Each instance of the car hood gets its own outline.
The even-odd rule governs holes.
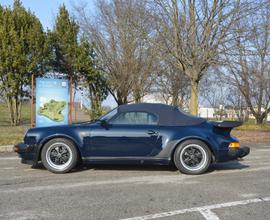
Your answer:
[[[37,127],[28,129],[27,133],[35,133],[40,131],[49,130],[54,130],[71,129],[81,127],[88,126],[92,127],[93,125],[93,127],[97,125],[99,123],[95,122],[83,122],[79,123],[75,123],[68,125],[59,125],[55,126],[41,127]]]

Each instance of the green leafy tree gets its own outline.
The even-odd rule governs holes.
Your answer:
[[[46,54],[46,37],[40,22],[34,14],[24,8],[19,0],[14,0],[13,8],[0,6],[0,90],[2,90],[9,109],[11,126],[17,125],[20,123],[22,98],[29,95],[26,88],[30,83],[32,74],[43,74],[45,64],[44,62]]]
[[[50,47],[51,54],[50,55],[50,64],[53,70],[60,73],[63,73],[73,78],[74,82],[78,81],[77,80],[76,69],[76,51],[78,47],[78,36],[79,28],[74,19],[71,18],[68,11],[64,5],[62,5],[59,10],[56,20],[54,28],[52,32],[48,32],[48,36]]]
[[[93,50],[92,46],[91,46],[84,37],[79,43],[78,39],[79,27],[73,18],[70,16],[68,11],[64,5],[62,5],[59,10],[58,16],[57,16],[54,28],[52,32],[48,32],[48,40],[50,47],[50,64],[53,70],[60,73],[63,73],[71,77],[76,87],[79,81],[83,82],[84,86],[88,87],[89,92],[89,96],[91,103],[91,109],[90,114],[91,118],[96,118],[102,114],[101,102],[107,97],[106,80],[102,76],[101,72],[96,69],[94,62]]]
[[[85,86],[88,87],[89,92],[89,96],[91,103],[91,108],[90,115],[91,119],[93,119],[97,118],[102,115],[102,105],[101,107],[102,102],[107,96],[108,92],[107,88],[107,84],[105,79],[101,71],[100,71],[96,68],[95,59],[95,54],[93,48],[88,41],[84,38],[82,38],[79,46],[77,52],[77,70],[81,77],[84,82]]]

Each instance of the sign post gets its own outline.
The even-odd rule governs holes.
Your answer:
[[[72,77],[70,77],[69,84],[69,98],[70,96],[69,105],[69,124],[72,124],[72,117],[73,107],[72,92],[73,92],[72,89],[72,82],[73,84],[72,79]]]
[[[32,80],[31,85],[32,83],[31,99],[31,128],[35,127],[34,116],[34,106],[35,102],[34,98],[35,94],[34,96],[35,92],[35,82],[34,84],[35,79],[35,75],[33,73],[32,76]]]

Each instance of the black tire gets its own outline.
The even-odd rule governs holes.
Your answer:
[[[41,160],[46,169],[54,173],[66,173],[73,169],[77,165],[78,159],[78,154],[77,149],[73,142],[67,139],[61,138],[56,138],[47,142],[43,147],[41,153]]]
[[[179,171],[186,174],[196,175],[201,174],[207,171],[211,163],[212,154],[207,145],[203,142],[199,140],[191,139],[190,139],[179,144],[179,145],[175,151],[174,156],[174,162]]]

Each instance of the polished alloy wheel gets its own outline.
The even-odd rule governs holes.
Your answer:
[[[55,143],[53,144],[47,149],[46,154],[46,160],[49,165],[53,168],[59,171],[63,170],[70,165],[70,164],[72,160],[72,152],[70,148],[67,144],[58,142],[60,143]]]
[[[194,171],[198,170],[205,166],[205,164],[207,161],[207,156],[205,151],[204,148],[199,145],[195,144],[188,144],[190,145],[186,145],[182,150],[180,156],[180,160],[182,164],[185,168],[189,170]]]

